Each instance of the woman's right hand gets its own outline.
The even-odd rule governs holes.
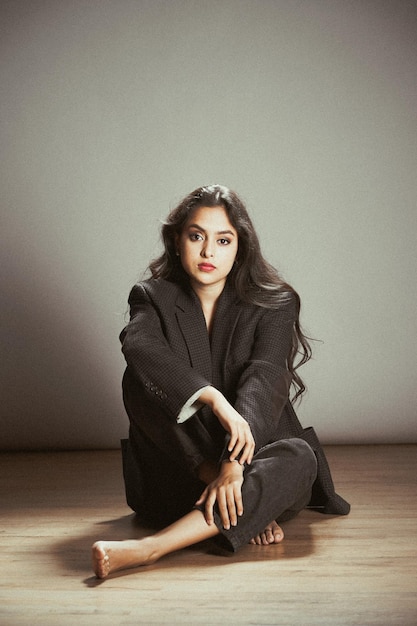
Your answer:
[[[250,427],[246,420],[241,416],[219,391],[212,387],[206,387],[198,399],[209,405],[223,427],[230,436],[228,447],[230,454],[229,461],[235,461],[239,455],[239,463],[242,465],[246,463],[250,464],[254,455],[255,443]]]

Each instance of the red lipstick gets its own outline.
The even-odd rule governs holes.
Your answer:
[[[205,272],[210,272],[216,269],[212,264],[204,262],[205,263],[200,263],[198,266],[199,270]]]

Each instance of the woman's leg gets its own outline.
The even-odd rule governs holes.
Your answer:
[[[201,511],[197,510],[192,511],[166,528],[151,536],[138,540],[110,541],[98,541],[92,545],[92,556],[93,570],[98,578],[104,578],[116,571],[129,568],[152,564],[163,556],[175,551],[216,536],[219,532],[215,524],[208,525]]]
[[[195,509],[158,533],[140,540],[112,541],[97,541],[92,548],[93,570],[99,578],[104,578],[109,574],[121,569],[130,568],[153,563],[166,554],[217,536],[222,546],[230,550],[236,550],[253,538],[255,542],[264,545],[277,542],[278,537],[283,537],[282,531],[278,525],[271,520],[290,519],[308,504],[311,493],[311,488],[316,476],[316,461],[313,451],[304,441],[297,439],[279,441],[260,450],[255,456],[251,466],[245,469],[245,479],[242,490],[245,506],[244,513],[237,526],[226,531],[222,528],[219,516],[215,511],[215,524],[207,525],[202,510]]]
[[[307,443],[297,438],[274,442],[264,447],[255,454],[251,465],[245,468],[242,490],[244,512],[236,526],[226,530],[222,528],[218,511],[214,510],[215,521],[220,533],[216,540],[224,548],[235,551],[253,539],[255,544],[264,545],[277,542],[278,535],[283,538],[282,529],[277,525],[282,521],[287,521],[308,505],[311,495],[311,491],[317,472],[317,462],[313,451]]]

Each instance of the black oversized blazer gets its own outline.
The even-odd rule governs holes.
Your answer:
[[[127,364],[124,380],[125,404],[132,422],[136,422],[159,448],[194,468],[209,454],[214,455],[213,437],[208,424],[218,424],[205,406],[184,424],[177,424],[178,415],[185,404],[198,390],[207,385],[212,385],[219,389],[250,425],[255,441],[256,451],[268,443],[287,437],[303,437],[313,447],[319,462],[319,476],[313,491],[312,506],[329,513],[347,513],[347,503],[335,493],[327,462],[313,429],[302,429],[289,400],[290,374],[287,368],[287,357],[291,346],[293,325],[296,318],[296,302],[292,293],[283,291],[280,305],[271,310],[239,301],[232,287],[227,283],[219,300],[210,337],[198,298],[192,290],[161,279],[149,279],[134,286],[129,296],[130,320],[120,337]],[[225,434],[223,430],[221,436],[225,444]]]

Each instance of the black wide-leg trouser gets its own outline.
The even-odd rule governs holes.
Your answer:
[[[235,551],[247,543],[254,537],[264,530],[267,525],[274,520],[278,522],[286,521],[295,516],[310,503],[312,486],[317,476],[317,462],[314,452],[306,442],[297,438],[276,441],[260,449],[254,457],[250,466],[246,466],[244,472],[244,482],[242,486],[242,495],[244,510],[243,515],[239,517],[237,526],[227,530],[222,527],[220,516],[216,507],[214,515],[216,525],[220,533],[219,542],[222,546]]]
[[[304,440],[292,438],[277,441],[262,448],[255,454],[251,464],[245,467],[242,494],[244,511],[236,526],[227,530],[223,528],[217,506],[214,507],[215,522],[220,534],[216,540],[223,547],[234,552],[265,529],[273,520],[280,522],[289,520],[307,506],[310,500],[312,487],[317,475],[317,462],[313,450]],[[156,446],[131,424],[129,440],[122,440],[123,465],[127,502],[145,525],[163,527],[178,519],[195,508],[204,510],[204,506],[194,506],[206,485],[172,459],[168,459]]]

